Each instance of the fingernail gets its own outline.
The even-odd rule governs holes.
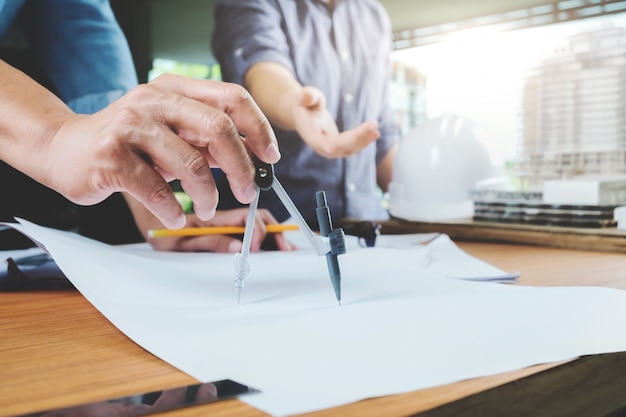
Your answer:
[[[186,223],[186,216],[183,214],[182,216],[173,221],[171,225],[170,226],[171,229],[179,229],[184,227]]]
[[[230,242],[228,246],[228,252],[231,253],[236,253],[240,251],[242,247],[242,242],[237,240],[234,240]]]
[[[273,143],[269,145],[267,149],[268,156],[276,161],[278,161],[281,157],[281,155],[276,144]]]
[[[196,210],[196,212],[195,213],[200,220],[208,220],[212,219],[215,215],[217,210],[213,209],[211,210],[206,211],[200,210]]]

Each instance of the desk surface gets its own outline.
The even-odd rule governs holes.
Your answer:
[[[584,228],[548,226],[525,224],[489,222],[467,219],[450,221],[420,222],[415,221],[393,220],[382,222],[382,229],[384,233],[427,233],[436,232],[448,234],[455,242],[463,241],[497,243],[509,243],[533,245],[569,249],[626,253],[626,230],[621,230],[614,228]]]
[[[0,293],[0,417],[119,397],[196,383],[194,379],[153,356],[134,343],[112,325],[76,291],[39,293]],[[590,356],[566,362],[540,365],[516,371],[403,394],[372,399],[307,415],[316,416],[458,416],[472,410],[472,414],[484,416],[516,415],[549,416],[601,416],[626,406],[626,352]],[[521,271],[520,285],[594,285],[626,289],[626,256],[621,254],[577,251],[501,244],[459,243],[461,249],[502,269]],[[226,401],[167,413],[161,415],[194,416],[200,415],[257,417],[265,414],[237,400]]]

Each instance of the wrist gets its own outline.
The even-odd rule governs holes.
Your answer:
[[[30,166],[26,168],[27,174],[43,184],[64,194],[62,187],[63,180],[60,185],[56,179],[60,177],[59,172],[63,172],[64,169],[56,164],[57,161],[64,160],[56,153],[63,152],[63,147],[59,145],[62,140],[59,133],[72,115],[62,114],[52,115],[48,114],[47,117],[41,118],[39,125],[34,127],[32,134],[33,141],[22,141],[27,148],[27,155],[33,155],[28,158],[30,161]],[[79,146],[75,143],[73,147]]]
[[[46,167],[51,157],[49,153],[52,141],[60,127],[74,114],[60,99],[24,74],[0,61],[0,90],[3,94],[3,99],[0,103],[0,159],[22,172],[47,186],[52,186],[47,182]]]

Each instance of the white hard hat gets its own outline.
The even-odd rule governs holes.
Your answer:
[[[483,142],[486,131],[483,127],[467,119],[454,115],[447,115],[427,121],[412,131],[401,140],[398,151],[394,160],[392,181],[389,187],[389,210],[392,217],[415,221],[428,221],[449,219],[472,218],[474,211],[473,202],[470,197],[470,191],[482,181],[494,182],[494,178],[503,178],[503,169],[492,157]]]

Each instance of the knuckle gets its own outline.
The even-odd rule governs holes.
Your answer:
[[[113,129],[118,132],[122,135],[127,135],[131,128],[137,125],[140,121],[141,117],[138,111],[128,106],[120,108],[116,113],[113,120]]]
[[[100,173],[110,165],[118,161],[123,160],[124,156],[124,145],[120,135],[108,133],[102,136],[93,146],[93,154],[96,159],[92,166],[94,173],[99,178],[104,177]]]
[[[153,205],[157,205],[167,200],[171,192],[171,190],[168,184],[159,182],[160,183],[155,183],[150,185],[147,192],[146,196],[148,204]]]
[[[220,112],[215,112],[215,113],[207,115],[205,119],[205,123],[207,126],[207,128],[214,131],[220,135],[226,135],[235,133],[235,125],[233,121],[226,113]]]
[[[126,106],[118,109],[105,133],[99,143],[103,147],[108,148],[111,152],[115,152],[127,147],[135,145],[141,142],[141,138],[158,136],[160,127],[157,123],[153,123],[144,116],[139,110]]]
[[[209,174],[210,172],[210,167],[208,163],[201,153],[194,150],[183,156],[183,163],[192,179],[201,178]]]
[[[136,110],[129,107],[119,107],[111,119],[109,119],[108,123],[100,133],[95,143],[93,152],[98,156],[103,158],[96,161],[102,163],[102,162],[114,156],[123,157],[123,150],[127,148],[139,126],[142,125],[141,117]]]
[[[225,87],[224,94],[227,100],[235,105],[242,105],[243,103],[252,101],[252,98],[249,92],[243,87],[239,85],[231,83],[225,83]]]
[[[157,94],[158,89],[154,84],[150,83],[148,84],[141,84],[135,87],[127,93],[127,97],[132,101],[144,101],[153,97]]]
[[[164,73],[166,74],[161,74],[148,83],[141,85],[153,88],[149,91],[157,90],[161,88],[167,88],[178,85],[181,81],[182,77],[179,75],[168,73]]]
[[[270,124],[258,106],[249,92],[242,86],[234,84],[229,84],[226,94],[232,104],[237,107],[247,106],[251,110],[253,110],[255,119],[253,122],[257,125],[259,130],[271,130]]]

